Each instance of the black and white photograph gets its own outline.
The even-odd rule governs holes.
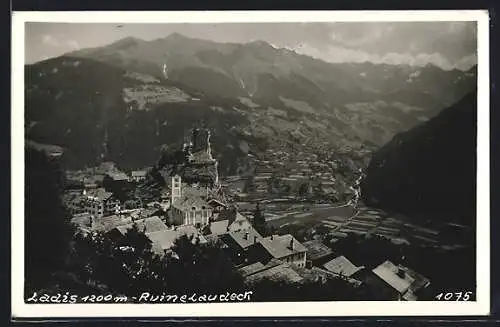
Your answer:
[[[14,309],[36,315],[66,316],[78,312],[100,315],[137,316],[159,310],[156,316],[303,315],[350,315],[415,313],[452,314],[488,313],[489,307],[489,122],[487,41],[488,12],[441,12],[426,12],[352,14],[303,12],[190,13],[128,13],[14,13],[13,56],[13,174],[12,240]]]

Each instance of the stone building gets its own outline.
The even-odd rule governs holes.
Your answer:
[[[92,190],[88,191],[85,191],[86,201],[86,210],[91,216],[99,218],[102,217],[119,213],[120,207],[120,201],[116,198],[115,198],[111,192],[107,192],[102,188]]]

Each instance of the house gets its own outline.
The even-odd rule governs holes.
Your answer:
[[[129,230],[136,226],[139,231],[146,234],[150,233],[169,229],[167,225],[158,217],[154,216],[155,217],[151,217],[135,221],[130,223],[117,226],[107,232],[108,237],[116,241],[122,240]]]
[[[355,278],[356,273],[365,268],[362,266],[360,267],[356,266],[344,256],[339,256],[329,261],[323,265],[325,269],[340,276],[351,278]]]
[[[418,299],[419,295],[427,289],[430,284],[430,280],[416,272],[408,268],[401,265],[396,265],[387,260],[372,270],[372,277],[367,279],[367,283],[371,288],[373,293],[384,299],[394,300],[413,301]]]
[[[254,228],[248,219],[234,208],[229,209],[225,209],[220,212],[213,212],[212,218],[209,220],[208,225],[205,226],[203,230],[204,235],[211,235],[215,237],[223,235],[231,231],[234,232],[244,230],[249,230]]]
[[[307,261],[313,266],[321,266],[328,261],[335,257],[335,254],[333,250],[324,244],[323,244],[321,240],[313,240],[302,243],[307,249]]]
[[[140,170],[136,171],[132,171],[131,174],[131,181],[136,182],[136,183],[141,182],[145,180],[146,180],[147,172],[148,171],[143,170]]]
[[[185,235],[192,239],[193,244],[203,244],[208,242],[198,231],[194,226],[188,225],[186,226],[181,226],[174,229],[164,229],[157,231],[146,233],[146,236],[151,240],[152,244],[152,249],[156,254],[161,255],[166,253],[170,251],[174,244],[176,239],[184,235]]]
[[[97,218],[91,216],[91,230],[98,231],[106,233],[110,231],[119,226],[130,224],[133,222],[131,215],[124,215],[120,214],[118,215],[114,215]]]
[[[109,172],[105,175],[103,180],[103,184],[102,184],[107,191],[112,192],[116,195],[120,197],[131,187],[128,176],[124,172],[114,171],[113,172]]]
[[[303,281],[303,277],[298,273],[290,263],[285,263],[283,262],[279,264],[273,264],[270,268],[266,267],[262,269],[255,273],[247,275],[245,278],[245,282],[247,285],[251,285],[255,284],[264,279],[273,281],[278,282],[280,281],[290,283],[298,283]]]
[[[93,189],[88,191],[84,191],[84,195],[86,196],[86,212],[90,213],[91,216],[98,217],[102,217],[119,213],[120,207],[120,201],[116,198],[115,198],[111,192],[107,192],[104,188],[99,188],[97,189]]]
[[[118,172],[109,172],[104,176],[106,177],[114,182],[127,182],[129,179],[127,175],[125,173],[117,171]]]
[[[212,198],[207,201],[210,206],[212,207],[214,212],[220,212],[226,209],[227,209],[227,204],[223,201],[216,198]]]
[[[254,255],[258,258],[267,262],[272,259],[277,259],[287,263],[293,264],[299,267],[306,267],[306,258],[307,248],[298,241],[290,234],[285,235],[272,235],[268,237],[259,239],[255,250],[252,250],[252,255]]]
[[[262,237],[255,229],[251,228],[250,229],[234,231],[230,231],[223,235],[221,238],[228,248],[234,263],[237,264],[245,263],[251,261],[255,261],[260,257],[252,252],[252,247],[255,246]]]

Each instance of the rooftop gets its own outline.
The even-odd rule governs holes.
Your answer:
[[[192,226],[183,226],[176,229],[165,229],[148,233],[145,235],[150,239],[153,244],[153,251],[158,254],[163,254],[165,250],[171,249],[176,239],[183,235],[187,235],[189,237],[193,236],[193,244],[199,240],[200,243],[206,243],[207,241],[203,236],[199,234],[198,230]]]
[[[230,221],[226,220],[223,220],[219,221],[215,221],[210,223],[209,230],[211,235],[221,235],[227,233],[228,223]]]
[[[218,220],[211,222],[209,228],[210,234],[216,235],[220,235],[225,234],[229,232],[236,232],[246,230],[254,230],[251,224],[246,217],[238,212],[235,214],[229,210],[224,210],[217,216]],[[232,220],[232,223],[229,222]]]
[[[205,200],[198,196],[186,196],[173,203],[173,207],[183,211],[190,210],[192,210],[192,208],[196,208],[193,210],[199,210],[203,208],[204,207],[208,208],[209,206]]]
[[[308,259],[312,260],[316,260],[327,256],[333,254],[333,251],[319,240],[313,240],[302,243],[307,249],[307,253]]]
[[[199,197],[206,197],[207,195],[207,188],[203,187],[198,187],[192,186],[186,183],[182,183],[182,195],[188,197],[198,196]]]
[[[115,181],[123,181],[128,180],[128,176],[125,173],[121,172],[108,172],[107,175],[108,176]]]
[[[260,262],[257,262],[240,268],[238,271],[243,277],[246,277],[251,275],[264,269],[265,265],[264,264]]]
[[[119,226],[130,224],[132,223],[132,218],[129,216],[116,215],[112,215],[110,216],[102,217],[94,220],[92,227],[95,230],[106,232],[110,231]]]
[[[137,171],[132,171],[131,176],[134,177],[145,177],[147,175],[147,171],[141,170]]]
[[[106,201],[110,198],[111,198],[113,194],[111,192],[107,192],[104,188],[96,188],[98,189],[94,189],[88,190],[86,194],[87,198],[100,201]]]
[[[246,283],[252,284],[257,282],[263,279],[268,279],[274,281],[285,281],[294,283],[295,282],[300,282],[303,278],[292,268],[290,264],[283,263],[279,265],[260,271],[254,274],[250,275],[246,277]]]
[[[262,237],[255,229],[251,228],[251,229],[239,231],[231,231],[228,233],[231,238],[242,248],[245,249],[254,244],[260,239],[262,239]]]
[[[340,256],[324,264],[324,266],[328,271],[345,276],[349,277],[356,273],[357,272],[363,269],[365,267],[358,267],[356,266],[345,257],[344,256]]]
[[[407,291],[414,292],[421,288],[426,286],[429,282],[427,278],[406,267],[401,266],[397,266],[390,261],[386,261],[372,270],[375,275],[376,275],[400,293],[403,294],[407,292]]]
[[[117,226],[116,228],[121,234],[125,235],[129,229],[131,229],[134,225],[137,225],[138,230],[147,234],[152,232],[169,229],[167,225],[158,217],[154,216],[155,217],[151,217],[135,221],[131,223],[125,225]]]

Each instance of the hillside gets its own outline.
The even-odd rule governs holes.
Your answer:
[[[475,221],[476,177],[476,118],[477,98],[475,93],[468,95],[455,105],[446,109],[429,121],[404,133],[399,134],[374,154],[366,173],[367,175],[362,184],[362,193],[367,203],[391,210],[413,215],[425,215],[441,220],[458,222],[468,225],[473,225]]]
[[[433,66],[420,67],[362,64],[331,64],[284,49],[277,49],[262,41],[239,44],[221,43],[187,38],[177,33],[168,37],[151,41],[127,38],[103,47],[81,50],[67,55],[26,66],[26,118],[27,138],[42,143],[65,147],[65,164],[69,169],[93,165],[103,159],[115,161],[122,167],[131,169],[150,165],[158,159],[163,146],[173,146],[181,143],[188,129],[204,121],[213,131],[214,152],[221,165],[221,174],[242,173],[252,168],[251,156],[267,148],[291,149],[302,148],[333,152],[352,153],[352,157],[361,157],[389,141],[396,133],[407,130],[428,119],[476,87],[475,68],[470,71],[445,71]]]
[[[398,102],[415,107],[438,110],[450,105],[466,94],[475,83],[475,68],[465,73],[458,70],[444,71],[432,65],[422,67],[379,65],[368,63],[350,64],[332,64],[297,53],[288,49],[276,48],[263,41],[256,41],[243,44],[216,42],[190,38],[175,33],[167,37],[150,41],[133,38],[126,38],[104,47],[80,50],[70,54],[71,56],[95,59],[125,69],[177,81],[207,92],[233,98],[244,96],[254,99],[263,106],[281,104],[280,97],[306,102],[318,112],[331,112],[335,107],[350,103],[362,103],[375,101]]]

